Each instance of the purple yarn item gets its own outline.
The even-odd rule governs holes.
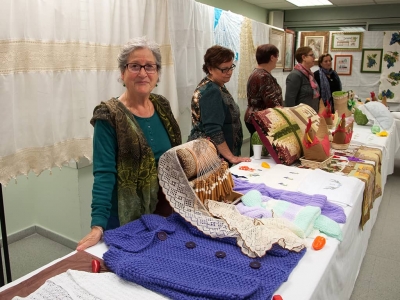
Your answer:
[[[299,192],[287,191],[273,188],[269,187],[263,183],[251,183],[247,181],[233,177],[234,183],[234,191],[244,194],[251,190],[258,190],[263,196],[267,196],[277,200],[282,200],[299,205],[304,206],[315,206],[321,208],[321,214],[339,223],[346,223],[346,216],[342,207],[327,200],[327,196],[318,194],[310,195]]]

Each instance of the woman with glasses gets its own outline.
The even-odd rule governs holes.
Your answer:
[[[94,180],[92,194],[91,232],[78,243],[77,250],[82,250],[94,245],[101,239],[103,230],[112,229],[136,219],[145,214],[155,213],[165,216],[171,214],[172,210],[158,185],[157,168],[158,159],[166,151],[175,146],[181,144],[181,135],[179,127],[172,113],[168,100],[162,96],[151,93],[159,80],[161,69],[161,54],[159,45],[142,37],[131,40],[123,47],[118,57],[118,65],[121,73],[120,80],[125,88],[124,92],[118,97],[113,98],[95,107],[91,123],[94,127],[93,146],[93,168]]]
[[[233,51],[232,50],[216,45],[208,49],[204,57],[203,71],[207,74],[199,83],[194,92],[191,103],[192,115],[192,129],[189,137],[189,141],[199,138],[209,138],[211,142],[215,145],[219,153],[230,165],[250,161],[249,157],[240,157],[243,139],[243,135],[240,117],[240,111],[238,106],[225,86],[230,79],[235,68]]]
[[[279,51],[277,47],[271,44],[259,45],[256,51],[256,58],[258,65],[253,71],[249,77],[247,84],[247,92],[248,106],[244,118],[245,124],[251,135],[256,131],[252,123],[251,118],[252,113],[258,111],[270,108],[283,106],[282,90],[274,76],[271,75],[272,70],[276,68],[276,64],[279,58]],[[253,151],[252,146],[250,144],[250,156],[253,156]]]
[[[314,76],[320,88],[321,97],[326,107],[328,102],[330,103],[332,112],[333,113],[335,112],[333,99],[332,94],[333,92],[342,90],[342,85],[340,79],[338,75],[332,68],[332,56],[328,53],[320,56],[318,60],[319,70],[314,72]]]
[[[317,83],[311,70],[314,65],[314,61],[315,57],[311,47],[305,46],[306,47],[301,47],[296,50],[295,56],[297,63],[294,68],[287,77],[286,80],[285,106],[290,107],[298,105],[302,103],[309,105],[317,112],[319,108],[319,99],[320,95],[318,83]]]

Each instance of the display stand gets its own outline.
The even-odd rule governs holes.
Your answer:
[[[6,271],[7,283],[8,283],[12,281],[11,276],[11,272],[8,247],[7,235],[5,218],[4,205],[3,194],[2,189],[2,185],[0,182],[0,217],[2,240],[2,247],[4,255],[4,260]],[[1,252],[0,250],[0,286],[3,286],[5,283],[3,266],[3,262]]]

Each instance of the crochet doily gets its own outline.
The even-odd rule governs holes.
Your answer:
[[[173,148],[168,151],[161,156],[159,162],[159,182],[167,199],[175,212],[179,213],[183,218],[204,233],[214,238],[233,237],[237,238],[238,243],[243,253],[250,257],[262,257],[271,248],[273,243],[278,243],[283,247],[290,250],[299,251],[305,247],[303,241],[294,234],[290,229],[297,230],[289,223],[281,220],[265,219],[256,222],[247,217],[241,216],[234,206],[229,204],[222,205],[222,203],[211,201],[208,201],[208,208],[212,207],[213,213],[225,218],[222,219],[214,217],[197,196],[195,192],[191,187],[189,182],[179,162],[177,154],[177,150],[185,148],[190,148],[196,155],[200,155],[205,152],[198,150],[209,147],[209,142],[204,139],[198,139]],[[260,226],[254,226],[255,223]]]

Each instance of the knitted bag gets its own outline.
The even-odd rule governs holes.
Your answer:
[[[344,113],[346,117],[348,117],[352,115],[352,112],[349,110],[348,105],[349,96],[349,92],[341,91],[337,91],[332,93],[333,100],[334,102],[334,106],[340,117],[343,113]]]

